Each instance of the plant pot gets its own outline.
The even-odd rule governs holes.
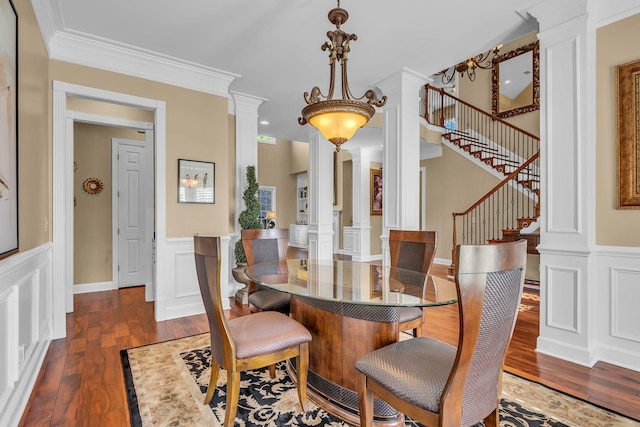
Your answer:
[[[234,278],[237,282],[246,285],[237,291],[235,295],[235,300],[244,305],[248,305],[248,286],[250,282],[244,271],[247,265],[246,263],[237,263],[235,268],[232,269],[232,274]]]

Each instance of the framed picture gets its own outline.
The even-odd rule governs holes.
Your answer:
[[[617,159],[618,165],[617,172],[618,184],[617,209],[640,209],[640,60],[617,66]]]
[[[370,215],[382,215],[382,201],[383,191],[382,170],[378,169],[371,169],[370,172]]]
[[[0,30],[1,34],[0,39],[0,259],[10,256],[18,251],[18,215],[17,142],[18,138],[17,81],[18,76],[17,65],[17,14],[11,0],[0,0]]]
[[[215,204],[215,163],[182,159],[178,159],[178,203],[194,203]]]

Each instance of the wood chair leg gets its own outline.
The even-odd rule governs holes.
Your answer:
[[[499,406],[496,410],[491,413],[484,419],[484,423],[485,427],[499,427]]]
[[[359,409],[360,413],[360,427],[369,427],[373,425],[373,394],[367,387],[367,376],[361,373],[358,373],[358,380],[357,385]]]
[[[421,323],[420,325],[413,329],[413,333],[414,337],[421,337],[423,333],[423,327]]]
[[[220,365],[218,364],[212,359],[211,367],[211,371],[209,383],[206,394],[204,402],[205,405],[209,405],[212,399],[215,390],[220,369]]]
[[[241,373],[228,370],[227,373],[227,390],[224,425],[226,427],[233,427],[238,404],[240,387],[240,381]]]
[[[268,366],[269,374],[270,374],[270,378],[273,379],[275,378],[276,367],[275,364],[272,364]]]
[[[307,399],[307,380],[308,376],[309,354],[308,343],[304,343],[300,345],[299,355],[296,359],[296,365],[298,369],[297,374],[297,386],[299,399],[302,410],[305,414],[308,410]]]

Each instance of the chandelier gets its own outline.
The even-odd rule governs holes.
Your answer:
[[[352,137],[358,129],[365,125],[375,113],[375,107],[381,107],[386,104],[387,97],[383,95],[380,100],[375,90],[369,89],[361,98],[356,98],[352,95],[348,84],[347,73],[348,54],[350,50],[349,42],[357,40],[357,35],[349,34],[341,30],[341,25],[347,21],[349,15],[346,10],[340,7],[340,0],[338,0],[337,7],[331,10],[328,15],[329,21],[336,26],[336,30],[326,32],[330,41],[323,44],[320,49],[329,52],[330,78],[329,93],[325,96],[317,86],[313,87],[310,93],[305,91],[304,98],[307,104],[303,109],[298,120],[300,125],[310,124],[318,129],[324,137],[336,146],[336,151],[340,151],[340,146]],[[342,99],[333,99],[334,94],[336,74],[336,61],[340,63]]]
[[[503,45],[500,45],[484,53],[476,55],[445,70],[441,71],[442,81],[443,84],[447,84],[451,82],[455,76],[456,71],[463,78],[465,71],[470,81],[474,81],[476,76],[475,70],[478,68],[488,70],[493,68],[493,60]]]

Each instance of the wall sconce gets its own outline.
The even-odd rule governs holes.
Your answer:
[[[274,211],[268,211],[267,215],[265,219],[265,228],[271,229],[275,228],[276,224],[275,220],[277,219],[276,212]]]

